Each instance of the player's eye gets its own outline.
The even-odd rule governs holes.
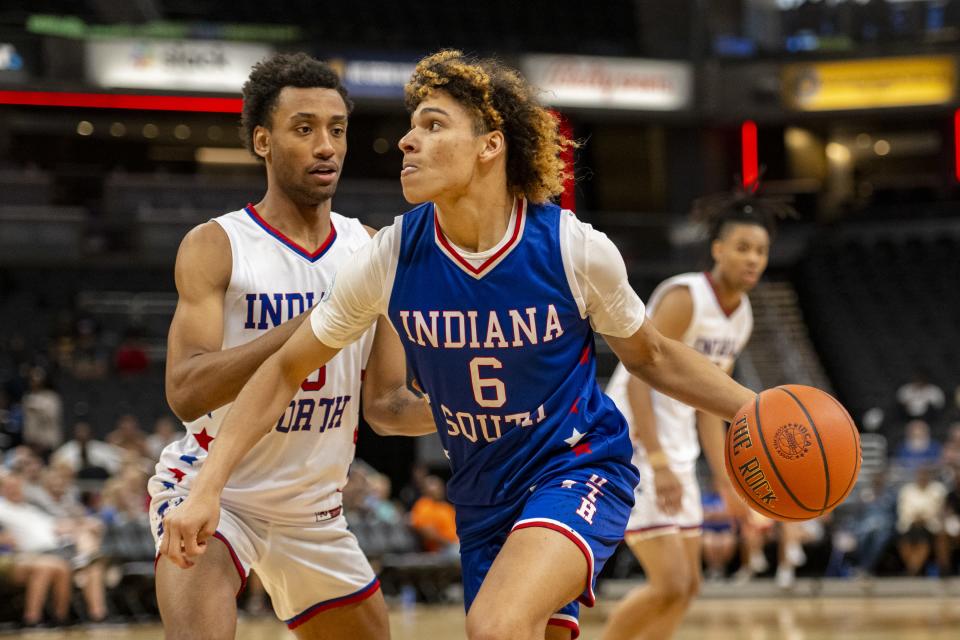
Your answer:
[[[305,135],[309,134],[312,130],[312,128],[306,125],[301,125],[296,128],[297,133],[300,133],[301,135]]]
[[[339,127],[334,127],[332,130],[333,135],[337,136],[341,136],[345,134],[346,128],[341,126],[337,126]]]
[[[437,120],[433,120],[435,121],[431,121],[429,128],[432,131],[436,131],[440,129],[441,127],[441,123]]]

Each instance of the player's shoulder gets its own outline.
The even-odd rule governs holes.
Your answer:
[[[218,251],[229,248],[230,242],[228,235],[223,225],[219,223],[219,219],[211,219],[194,227],[186,234],[181,242],[180,249],[181,254],[185,253]]]

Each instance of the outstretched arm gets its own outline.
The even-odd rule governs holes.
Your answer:
[[[208,539],[215,533],[219,518],[220,495],[235,467],[264,435],[271,430],[296,393],[301,383],[311,372],[324,365],[340,351],[325,345],[314,336],[308,322],[301,325],[291,338],[261,365],[242,389],[229,411],[184,504],[166,517],[161,553],[183,569],[192,566],[191,558],[203,553]]]
[[[176,260],[175,277],[179,298],[169,331],[165,387],[168,404],[179,418],[188,422],[231,402],[256,369],[289,338],[306,317],[307,312],[267,332],[258,338],[239,346],[222,351],[223,331],[224,295],[230,281],[232,268],[231,247],[225,232],[217,223],[210,221],[190,230],[182,242]]]
[[[754,399],[755,393],[739,384],[708,359],[694,350],[679,342],[665,337],[649,322],[645,322],[633,335],[623,338],[604,336],[611,347],[630,372],[640,378],[659,391],[689,405],[728,421],[732,421],[737,411],[748,402]]]

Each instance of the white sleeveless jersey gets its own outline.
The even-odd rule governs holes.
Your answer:
[[[255,445],[233,472],[221,496],[224,507],[270,521],[295,524],[323,520],[339,507],[348,469],[354,457],[362,373],[371,348],[373,329],[342,350],[322,369],[311,374],[269,433]],[[224,299],[223,350],[240,345],[260,337],[267,331],[301,313],[326,297],[332,286],[337,269],[359,248],[371,241],[361,222],[331,212],[332,231],[321,247],[312,253],[298,246],[264,221],[251,206],[213,219],[227,232],[232,252],[232,274]],[[186,437],[165,447],[151,483],[160,483],[168,489],[178,486],[188,490],[231,405],[227,405],[186,425]]]
[[[749,339],[753,326],[753,315],[748,296],[743,293],[739,306],[728,316],[721,307],[707,273],[686,273],[669,278],[660,284],[651,295],[647,306],[652,315],[668,291],[676,287],[686,287],[690,291],[693,307],[690,325],[680,340],[704,355],[724,370],[730,370]],[[652,389],[652,403],[660,442],[672,468],[679,471],[693,468],[700,452],[695,409]],[[607,386],[606,393],[612,398],[631,424],[634,418],[626,394],[626,386],[630,373],[619,363]],[[646,455],[641,444],[635,443],[637,448],[633,463],[645,464]]]

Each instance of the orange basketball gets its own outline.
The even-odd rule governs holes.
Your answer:
[[[823,391],[803,385],[785,385],[763,391],[752,401],[740,409],[727,434],[725,456],[727,473],[741,498],[758,513],[781,521],[798,521],[811,519],[829,512],[844,500],[853,488],[861,465],[861,452],[859,434],[849,414],[837,400]]]

